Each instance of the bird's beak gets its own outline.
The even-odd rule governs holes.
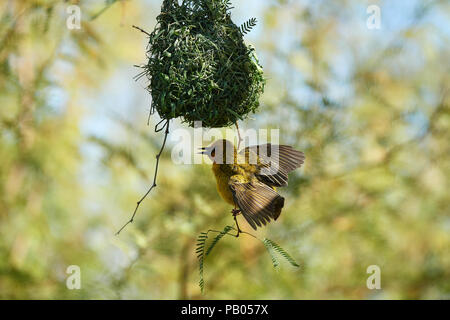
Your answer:
[[[196,154],[201,154],[205,155],[203,154],[208,154],[208,149],[206,147],[202,147],[198,149],[201,150]]]

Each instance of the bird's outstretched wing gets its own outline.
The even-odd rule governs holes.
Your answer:
[[[278,187],[283,187],[288,185],[288,173],[300,167],[304,163],[305,157],[303,153],[294,149],[290,146],[284,145],[263,144],[263,145],[250,146],[245,148],[239,152],[240,157],[245,157],[245,162],[250,164],[254,169],[255,176],[261,181],[271,186]]]
[[[255,230],[263,225],[265,225],[273,219],[276,220],[279,216],[284,205],[284,198],[279,195],[274,189],[259,181],[255,180],[251,182],[245,182],[244,176],[236,175],[231,177],[229,184],[230,189],[233,195],[234,201],[241,211],[242,214],[247,221],[251,226]]]

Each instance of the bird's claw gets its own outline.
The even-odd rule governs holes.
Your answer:
[[[241,210],[237,209],[232,209],[231,213],[233,214],[233,217],[235,217],[241,213]]]

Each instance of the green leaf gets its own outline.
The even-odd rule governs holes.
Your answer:
[[[272,254],[274,251],[278,253],[290,263],[291,265],[296,267],[300,267],[298,264],[283,248],[273,241],[269,239],[265,238],[263,242],[272,257],[272,261],[274,262],[274,257]],[[274,267],[278,267],[278,262],[277,260],[277,264],[274,263]]]
[[[199,277],[200,275],[199,285],[202,295],[204,292],[204,276],[203,278],[204,270],[204,262],[205,258],[209,255],[212,250],[221,239],[224,235],[228,234],[229,231],[233,229],[231,226],[226,226],[213,240],[209,246],[207,250],[205,250],[206,242],[208,238],[209,231],[200,233],[197,239],[196,252],[199,263]]]
[[[274,253],[273,248],[270,242],[267,241],[267,239],[264,239],[263,243],[267,250],[271,258],[272,262],[274,268],[277,268],[279,265],[279,263]]]
[[[208,237],[208,233],[202,232],[198,237],[197,241],[196,250],[197,257],[199,261],[199,277],[200,275],[199,285],[202,293],[203,295],[204,289],[204,282],[203,275],[204,269],[203,271],[204,261],[205,244]]]
[[[240,26],[240,30],[243,35],[245,35],[249,33],[253,28],[254,27],[255,27],[257,23],[257,19],[255,18],[251,18]]]
[[[229,234],[227,233],[233,229],[231,226],[226,226],[223,230],[222,232],[221,232],[215,237],[206,251],[205,257],[206,256],[208,256],[212,250],[216,245],[222,238],[224,235]]]

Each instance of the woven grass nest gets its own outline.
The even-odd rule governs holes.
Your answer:
[[[193,127],[195,121],[202,121],[203,126],[212,128],[229,126],[255,112],[259,105],[259,97],[264,90],[265,81],[262,69],[252,47],[245,44],[243,37],[256,23],[256,19],[251,19],[239,27],[234,24],[230,17],[231,4],[229,0],[164,0],[155,30],[149,35],[148,63],[142,67],[150,82],[148,89],[152,96],[152,112],[157,111],[161,118],[168,120],[179,117]]]

